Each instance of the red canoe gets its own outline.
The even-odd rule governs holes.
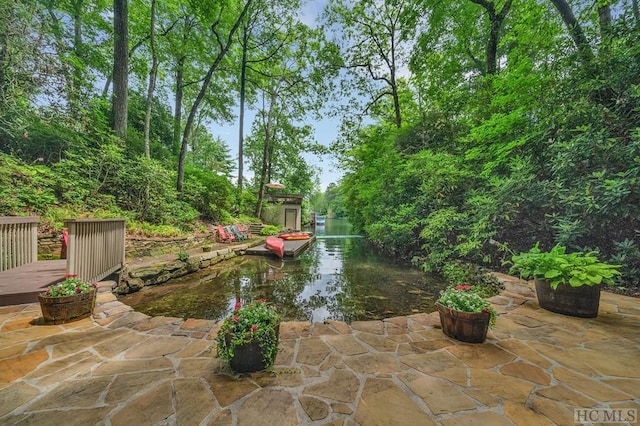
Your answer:
[[[270,251],[278,256],[278,257],[283,258],[284,254],[284,240],[280,238],[274,236],[270,236],[266,238],[265,244],[266,248],[270,250]]]
[[[298,232],[294,233],[290,233],[282,234],[278,238],[285,240],[304,240],[309,239],[311,238],[311,234],[306,232]]]

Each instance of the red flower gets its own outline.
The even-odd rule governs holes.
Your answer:
[[[75,291],[77,292],[75,293],[82,293],[82,289],[80,287],[76,287]]]
[[[253,325],[250,330],[253,332],[257,331],[258,330],[258,326],[257,325]]]
[[[98,287],[98,283],[97,282],[93,282],[92,285],[95,289],[96,288]]]
[[[456,288],[454,289],[459,290],[469,290],[473,287],[469,285],[458,285],[454,287]]]
[[[238,316],[234,316],[233,319],[234,322],[238,322],[239,321],[239,317]]]
[[[236,303],[234,307],[234,312],[236,312],[241,308],[242,304],[242,303],[243,302],[240,301],[236,302]]]
[[[77,277],[77,274],[65,274],[65,278]]]

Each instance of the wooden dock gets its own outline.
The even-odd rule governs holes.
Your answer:
[[[295,258],[309,247],[315,240],[315,236],[313,236],[309,239],[305,240],[285,240],[284,249],[284,257],[291,258]],[[269,255],[276,256],[263,244],[262,244],[246,249],[246,254],[253,255]]]
[[[50,260],[38,261],[26,264],[4,271],[0,271],[0,306],[5,306],[38,302],[37,296],[48,286],[64,279],[66,270],[66,259],[60,260]]]

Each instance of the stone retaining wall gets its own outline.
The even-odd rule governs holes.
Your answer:
[[[201,234],[196,236],[165,238],[153,238],[133,237],[127,236],[125,243],[125,251],[127,259],[139,258],[141,257],[156,256],[160,254],[175,253],[182,251],[186,251],[207,244],[212,244],[216,242],[216,234]]]
[[[62,233],[53,233],[49,234],[38,234],[38,257],[41,259],[59,259],[60,257],[62,245]]]
[[[199,254],[192,254],[186,261],[178,260],[174,260],[147,265],[138,266],[132,265],[127,265],[121,276],[119,285],[115,288],[114,292],[121,295],[136,292],[145,286],[158,285],[168,281],[211,266],[223,261],[243,254],[253,244],[243,244],[228,248]]]
[[[216,242],[216,234],[201,234],[196,236],[165,238],[155,238],[135,237],[127,236],[125,243],[125,251],[127,259],[131,259],[143,257],[155,256],[168,253],[177,253],[181,251],[186,251],[207,244],[212,244]],[[38,234],[38,254],[40,259],[60,259],[62,244],[62,233]]]

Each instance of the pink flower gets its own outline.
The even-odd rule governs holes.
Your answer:
[[[253,325],[250,330],[253,332],[257,331],[258,330],[258,326],[257,325]]]
[[[242,305],[241,301],[240,301],[236,302],[236,303],[234,307],[234,312],[236,312],[240,309]]]
[[[239,317],[237,316],[235,316],[232,318],[234,322],[238,322],[239,321]]]
[[[98,283],[97,282],[93,282],[92,285],[95,289],[96,288],[98,287]]]
[[[78,286],[78,288],[77,286],[75,290],[76,292],[77,293],[82,293],[82,289]]]
[[[77,277],[77,274],[65,274],[65,278]]]
[[[469,285],[458,285],[454,287],[456,288],[454,289],[459,290],[469,290],[473,287]]]

